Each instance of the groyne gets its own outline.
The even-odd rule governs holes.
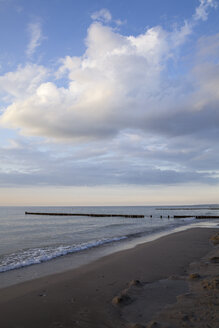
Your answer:
[[[219,216],[202,216],[186,215],[175,215],[172,217],[176,219],[179,218],[188,218],[195,217],[197,219],[219,219]]]
[[[126,214],[111,214],[97,213],[99,214],[91,213],[76,213],[50,212],[33,212],[25,211],[25,214],[28,215],[41,215],[48,216],[79,216],[98,217],[115,217],[134,218],[142,218],[146,217],[144,215]],[[186,215],[176,215],[172,216],[168,215],[167,217],[168,219],[171,217],[175,219],[189,218],[204,219],[219,219],[219,216],[208,216],[202,215],[204,216]],[[160,218],[164,218],[166,216],[161,215]],[[152,218],[152,214],[148,217]]]
[[[80,216],[97,217],[116,217],[133,218],[144,218],[144,215],[139,215],[121,214],[103,214],[85,213],[64,213],[44,212],[29,212],[25,211],[25,214],[28,215],[38,215],[55,216]]]

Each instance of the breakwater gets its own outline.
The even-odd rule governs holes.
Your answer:
[[[45,212],[29,212],[25,211],[25,214],[28,215],[38,215],[55,216],[80,216],[97,217],[117,217],[134,218],[144,218],[144,215],[140,215],[120,214],[103,214],[85,213],[63,213]]]
[[[115,217],[134,218],[142,218],[146,217],[144,215],[120,214],[107,214],[83,213],[75,213],[49,212],[31,212],[25,211],[25,215],[30,215],[57,216],[73,216],[100,217]],[[219,219],[219,216],[203,216],[185,215],[174,215],[173,218],[176,219],[188,218],[205,219]],[[163,218],[162,214],[159,218]],[[169,214],[166,218],[170,218]],[[152,218],[152,215],[150,215],[150,218]]]
[[[199,210],[219,210],[219,207],[180,207],[182,208],[176,207],[172,207],[174,208],[156,208],[156,210],[170,211],[177,210],[177,211],[180,210],[192,210],[190,211]]]
[[[219,216],[202,216],[186,215],[175,215],[172,217],[176,219],[180,218],[178,219],[183,218],[188,218],[195,217],[197,219],[219,219]]]

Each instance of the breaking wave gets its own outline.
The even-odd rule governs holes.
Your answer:
[[[25,267],[36,264],[40,264],[40,263],[49,261],[55,258],[63,256],[72,253],[74,253],[89,249],[114,242],[116,242],[128,238],[127,236],[120,236],[122,237],[106,238],[76,245],[62,245],[54,247],[47,247],[35,248],[21,251],[21,252],[11,254],[3,256],[0,260],[0,272],[4,272]]]

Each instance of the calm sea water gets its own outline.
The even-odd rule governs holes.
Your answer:
[[[200,221],[193,217],[184,219],[174,219],[173,215],[219,215],[219,205],[210,206],[182,207],[131,207],[22,207],[0,207],[0,279],[1,273],[49,261],[68,254],[78,253],[91,249],[135,239],[161,232],[169,232],[178,227],[196,225]],[[139,214],[144,215],[144,218],[103,217],[69,216],[53,216],[25,215],[25,211],[46,212],[81,213],[116,214]],[[212,220],[214,224],[218,224],[219,220]],[[211,219],[206,221],[210,223]]]

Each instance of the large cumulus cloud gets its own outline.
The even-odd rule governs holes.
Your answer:
[[[175,133],[182,130],[187,133],[187,123],[194,120],[202,127],[202,121],[206,115],[201,111],[208,111],[210,116],[214,116],[218,100],[218,64],[205,64],[201,62],[194,67],[186,74],[180,74],[175,78],[171,73],[171,68],[178,71],[184,44],[200,19],[206,19],[208,8],[214,5],[215,1],[201,1],[192,19],[179,28],[172,31],[166,31],[160,26],[147,29],[145,33],[135,36],[124,36],[111,27],[95,21],[89,26],[86,41],[87,49],[81,57],[75,57],[67,56],[59,61],[59,67],[57,71],[52,73],[56,80],[50,76],[50,80],[45,81],[46,68],[29,64],[5,75],[0,77],[0,85],[5,92],[5,97],[11,97],[11,103],[4,108],[1,123],[7,126],[20,129],[21,133],[25,135],[35,135],[58,139],[85,140],[112,137],[125,129],[139,129],[163,133],[162,121],[169,132]],[[60,87],[58,81],[61,77],[67,80],[67,86]]]

